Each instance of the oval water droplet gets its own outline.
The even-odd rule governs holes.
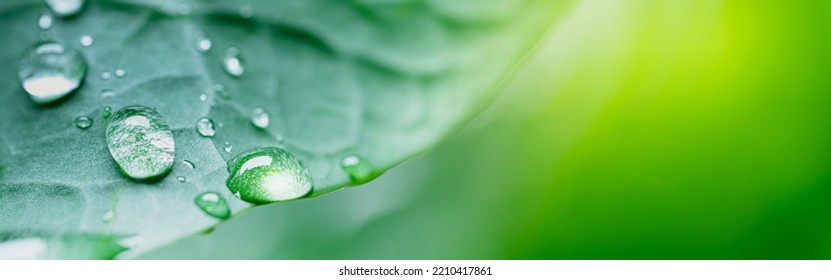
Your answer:
[[[263,129],[267,128],[270,122],[270,118],[267,112],[262,108],[255,108],[251,117],[251,121],[254,126],[258,128]]]
[[[213,45],[211,40],[205,33],[201,32],[197,32],[195,36],[195,46],[197,50],[201,52],[205,52],[209,51],[212,47]]]
[[[182,176],[178,176],[177,178],[177,182],[178,181],[182,183],[185,183],[187,181],[186,177]]]
[[[38,25],[40,29],[45,30],[50,29],[53,23],[53,17],[48,13],[44,13],[39,17],[38,21]]]
[[[341,162],[341,167],[344,171],[351,179],[352,183],[356,184],[360,184],[365,183],[369,181],[374,178],[374,170],[371,165],[368,164],[366,160],[360,157],[353,155],[351,155],[344,158]]]
[[[87,72],[87,64],[80,53],[68,47],[56,42],[45,42],[36,45],[26,51],[19,64],[18,76],[24,89],[29,95],[33,101],[39,104],[46,104],[63,98],[78,88]]]
[[[45,0],[50,9],[57,15],[62,17],[66,17],[75,15],[80,13],[85,3],[85,0]]]
[[[228,168],[230,175],[226,185],[232,193],[239,193],[239,197],[243,200],[254,203],[269,203],[290,200],[300,198],[310,193],[313,187],[313,182],[309,171],[297,157],[285,150],[278,148],[268,147],[270,148],[260,148],[248,151],[241,154],[229,161]]]
[[[192,162],[188,160],[183,160],[183,162],[187,167],[191,169],[195,169],[195,164]]]
[[[104,89],[100,91],[101,97],[106,98],[110,98],[115,96],[115,92],[112,90],[108,89]]]
[[[86,129],[92,126],[93,122],[94,121],[90,118],[85,116],[80,116],[75,119],[75,123],[76,127],[82,129]]]
[[[233,147],[232,147],[231,143],[227,142],[225,142],[224,145],[224,151],[227,153],[231,153]]]
[[[104,120],[108,120],[111,116],[112,115],[112,111],[111,107],[108,106],[103,108],[102,116]]]
[[[107,145],[110,153],[124,174],[134,179],[141,180],[157,179],[165,176],[171,171],[174,160],[175,145],[173,135],[165,119],[153,108],[138,105],[126,107],[120,110],[111,117],[106,130]]]
[[[108,71],[105,71],[100,74],[100,78],[103,80],[108,80],[112,78],[112,73]]]
[[[225,56],[223,59],[223,68],[225,72],[232,76],[237,77],[241,76],[245,71],[242,60],[240,56],[240,50],[234,47],[231,47],[226,50]]]
[[[208,192],[198,195],[195,200],[195,204],[203,211],[207,214],[214,217],[221,219],[227,219],[230,215],[230,209],[225,199],[215,192]]]
[[[107,222],[111,222],[115,217],[115,212],[111,210],[106,212],[102,215],[102,221]]]
[[[203,117],[198,120],[196,125],[196,129],[199,134],[204,137],[214,137],[216,132],[215,131],[215,126],[213,120]]]
[[[94,43],[94,39],[89,35],[82,35],[79,40],[80,44],[85,47],[89,47],[90,46]]]
[[[126,71],[122,69],[118,69],[114,71],[115,76],[118,77],[122,77],[126,76]]]

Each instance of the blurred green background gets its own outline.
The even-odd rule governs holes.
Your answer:
[[[583,0],[543,42],[489,110],[435,149],[392,170],[371,183],[317,198],[259,207],[218,227],[212,234],[196,236],[150,254],[143,258],[302,259],[831,259],[831,89],[831,1],[627,1]]]

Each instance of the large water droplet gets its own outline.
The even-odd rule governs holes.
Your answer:
[[[75,15],[81,12],[85,2],[84,0],[45,0],[50,9],[57,15],[62,17],[66,17]]]
[[[267,128],[270,122],[270,118],[267,112],[262,108],[255,108],[251,117],[251,121],[254,126],[258,128],[263,129]]]
[[[372,167],[368,164],[366,160],[360,157],[353,155],[351,155],[344,158],[341,162],[341,166],[344,171],[348,174],[352,182],[356,184],[360,184],[365,183],[369,181],[374,178],[374,171]]]
[[[241,76],[245,70],[242,61],[240,57],[240,50],[234,47],[229,47],[226,51],[225,57],[223,59],[223,67],[226,72],[227,73],[232,76],[237,77]]]
[[[214,217],[222,219],[227,219],[230,215],[230,209],[225,199],[215,192],[206,192],[196,197],[195,202],[196,205],[207,214]]]
[[[53,17],[48,13],[44,13],[39,17],[38,21],[38,25],[40,29],[45,30],[50,29],[53,23]]]
[[[205,33],[201,32],[197,32],[195,36],[195,46],[197,50],[201,52],[205,52],[209,51],[212,47],[213,46],[212,42],[208,36]]]
[[[144,106],[130,106],[122,109],[112,116],[106,130],[106,138],[109,151],[124,174],[134,179],[140,180],[157,179],[165,176],[171,171],[174,160],[175,145],[172,132],[166,121],[155,109]]]
[[[80,44],[85,47],[89,47],[90,46],[94,43],[94,40],[91,36],[87,35],[82,35],[79,40]]]
[[[198,120],[196,125],[196,129],[199,134],[204,137],[211,137],[215,136],[215,127],[214,123],[211,119],[203,117]]]
[[[80,53],[68,47],[56,42],[43,42],[27,50],[20,62],[18,75],[22,85],[33,101],[40,104],[50,103],[68,95],[79,87],[87,71],[87,65]]]
[[[90,118],[85,116],[80,116],[75,119],[75,126],[81,129],[86,129],[92,126],[93,122],[94,121]]]
[[[311,192],[313,186],[313,182],[309,171],[297,157],[281,148],[259,148],[242,153],[229,162],[228,169],[230,176],[227,182],[227,186],[232,193],[239,193],[239,197],[246,201],[254,203],[269,203],[300,198]]]

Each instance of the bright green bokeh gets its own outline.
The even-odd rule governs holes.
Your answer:
[[[820,1],[627,1],[584,0],[548,39],[492,108],[456,136],[428,154],[407,163],[367,185],[318,198],[260,207],[218,228],[212,235],[195,237],[145,257],[150,258],[483,259],[831,259],[831,77],[831,4]]]

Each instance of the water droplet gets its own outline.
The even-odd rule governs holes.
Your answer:
[[[251,117],[251,121],[254,126],[261,129],[264,129],[268,127],[270,120],[268,113],[262,108],[255,108]]]
[[[239,197],[243,200],[254,203],[268,203],[296,199],[304,196],[311,192],[313,184],[309,171],[296,156],[281,148],[259,148],[242,153],[229,162],[228,169],[230,176],[227,182],[227,186],[233,194],[239,192]]]
[[[241,76],[245,70],[241,60],[240,55],[239,49],[235,48],[236,47],[231,47],[226,50],[225,56],[223,60],[223,67],[226,72],[227,73],[232,76],[237,77]]]
[[[108,106],[103,108],[103,118],[104,120],[108,120],[111,116],[112,115],[112,111],[111,107]]]
[[[108,71],[105,71],[100,74],[100,78],[103,80],[108,80],[112,78],[112,73]]]
[[[368,164],[366,160],[360,157],[353,155],[351,155],[344,158],[341,162],[341,166],[344,171],[348,174],[352,182],[356,184],[360,184],[365,183],[369,181],[374,178],[375,174],[373,168]]]
[[[197,32],[195,37],[196,37],[195,45],[197,50],[201,52],[205,52],[209,51],[212,47],[213,46],[212,42],[208,36],[205,33],[201,32]]]
[[[225,199],[215,192],[207,192],[198,196],[195,200],[195,204],[208,215],[218,218],[223,219],[230,217],[230,209]]]
[[[182,183],[185,183],[187,181],[186,177],[182,176],[178,176],[177,178],[177,182],[178,181]]]
[[[224,151],[228,153],[231,153],[233,147],[232,147],[231,143],[227,142],[225,142],[224,145]]]
[[[216,84],[213,86],[216,94],[217,95],[224,99],[228,99],[230,98],[230,94],[227,90],[224,85],[220,84]]]
[[[115,96],[115,92],[112,90],[108,89],[104,89],[100,91],[101,97],[106,98],[110,98]]]
[[[107,145],[110,153],[124,174],[131,178],[139,180],[156,179],[163,177],[171,171],[174,160],[175,145],[173,135],[166,121],[156,110],[149,107],[136,105],[125,107],[113,115],[107,127],[106,134]]]
[[[45,30],[51,28],[53,21],[53,17],[48,13],[44,13],[39,17],[38,21],[38,25],[40,29]]]
[[[279,143],[283,143],[284,141],[284,136],[282,134],[278,133],[274,135],[274,137],[277,142]]]
[[[126,71],[122,69],[118,69],[114,71],[115,76],[118,77],[122,77],[126,76]]]
[[[87,63],[79,52],[56,42],[45,42],[34,46],[27,51],[19,63],[18,76],[24,89],[30,96],[33,101],[39,104],[49,103],[65,97],[79,87],[87,71]]]
[[[183,160],[183,163],[188,167],[191,169],[195,169],[195,164],[192,162],[188,160]]]
[[[94,39],[89,35],[82,35],[79,40],[80,44],[85,47],[89,47],[90,46],[94,43]]]
[[[207,95],[203,94],[201,96],[200,94],[200,98],[199,96],[200,101],[204,102],[208,100],[208,99]]]
[[[253,17],[254,13],[253,8],[250,6],[248,5],[244,5],[239,8],[239,13],[242,18],[248,19],[252,17]]]
[[[215,127],[214,123],[211,119],[203,117],[198,120],[196,125],[196,129],[199,134],[204,137],[214,137],[215,135]]]
[[[75,119],[75,126],[81,129],[85,129],[89,128],[93,124],[93,120],[91,118],[84,116],[80,116]]]
[[[111,210],[106,212],[102,215],[102,221],[107,222],[108,222],[112,221],[115,217],[115,212]]]
[[[45,0],[50,9],[57,15],[62,17],[66,17],[75,15],[80,13],[85,3],[85,0]]]

